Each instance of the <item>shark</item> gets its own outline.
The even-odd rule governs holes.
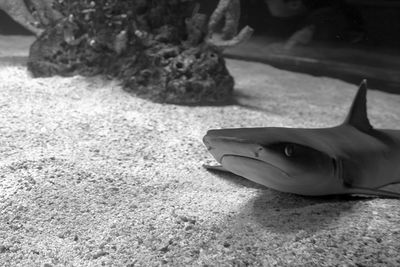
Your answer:
[[[274,127],[213,129],[209,130],[203,138],[204,145],[220,165],[203,165],[206,169],[233,173],[274,190],[306,196],[347,195],[363,195],[379,197],[400,198],[400,193],[387,190],[383,187],[391,184],[400,183],[400,130],[386,129],[376,129],[371,125],[367,115],[367,83],[364,79],[359,87],[347,116],[343,123],[337,126],[326,128],[296,128]]]

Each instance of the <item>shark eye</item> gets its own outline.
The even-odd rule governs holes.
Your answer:
[[[287,157],[289,157],[293,156],[294,152],[295,148],[294,150],[294,145],[292,144],[287,144],[284,149],[284,152]]]

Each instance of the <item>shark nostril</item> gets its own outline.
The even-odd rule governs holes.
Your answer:
[[[254,155],[255,153],[255,157],[257,157],[257,159],[260,155],[260,153],[263,149],[264,148],[260,147],[255,151]]]
[[[204,143],[207,149],[208,150],[212,150],[213,148],[210,143],[206,140],[204,140]]]

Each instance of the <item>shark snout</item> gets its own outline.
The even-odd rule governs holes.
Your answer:
[[[229,155],[239,156],[244,157],[251,158],[255,158],[259,157],[260,152],[263,150],[262,146],[253,143],[248,140],[236,137],[219,136],[211,135],[207,134],[203,139],[205,145],[209,151],[214,157],[218,162],[221,162],[223,157]]]

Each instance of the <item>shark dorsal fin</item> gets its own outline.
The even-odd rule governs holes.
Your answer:
[[[344,123],[352,126],[360,130],[361,131],[368,131],[372,129],[373,128],[370,123],[367,114],[366,98],[367,88],[367,81],[363,80],[359,87],[358,91],[354,99],[348,115]]]

